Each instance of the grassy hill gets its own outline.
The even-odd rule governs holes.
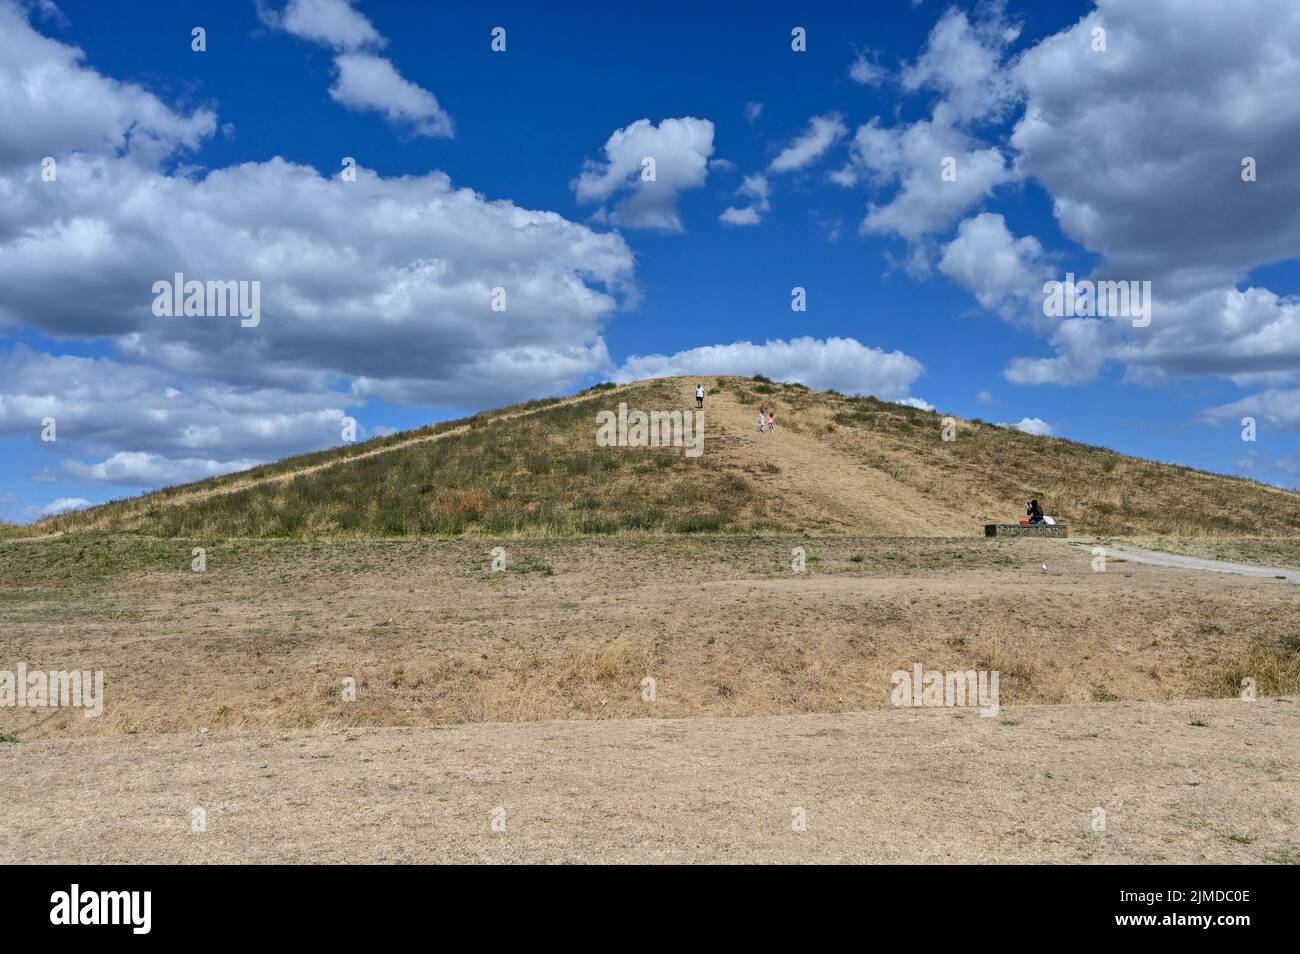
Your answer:
[[[623,403],[648,411],[692,408],[695,379],[669,378],[617,386],[603,385],[571,398],[537,401],[278,462],[250,470],[46,519],[21,532],[121,532],[183,537],[414,536],[555,536],[646,531],[674,534],[708,532],[854,534],[884,536],[974,535],[985,522],[1017,520],[1031,496],[1076,532],[1121,535],[1300,536],[1300,494],[1249,481],[1141,459],[1066,440],[1033,436],[976,421],[959,421],[955,441],[942,441],[942,417],[932,412],[757,378],[709,377],[703,455],[688,459],[679,448],[598,447],[595,415]],[[778,428],[774,435],[756,433],[756,410],[760,402],[775,410]]]

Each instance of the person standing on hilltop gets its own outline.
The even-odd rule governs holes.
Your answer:
[[[705,392],[702,383],[697,383],[695,391],[695,396],[697,404],[697,408],[702,409],[704,400]]]

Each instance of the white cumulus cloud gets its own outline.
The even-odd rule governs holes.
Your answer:
[[[848,132],[839,114],[812,117],[806,131],[792,141],[773,159],[769,166],[770,172],[788,172],[802,169],[818,160]]]
[[[1257,429],[1300,432],[1300,389],[1269,388],[1230,403],[1206,409],[1200,413],[1201,419],[1208,423],[1219,425],[1225,424],[1239,426],[1245,417],[1255,418]]]
[[[748,205],[741,207],[729,207],[719,216],[722,221],[732,225],[743,226],[756,225],[760,223],[763,215],[770,209],[770,187],[766,177],[758,174],[744,177],[737,194],[750,200]]]
[[[868,56],[864,53],[858,53],[850,67],[849,74],[851,79],[860,85],[875,86],[881,85],[888,76],[888,72],[880,66],[877,60]]]
[[[657,127],[648,119],[641,119],[611,134],[604,147],[604,161],[587,160],[581,173],[571,183],[578,201],[584,203],[603,203],[618,195],[624,196],[612,209],[601,216],[614,224],[637,229],[682,232],[683,226],[676,206],[680,192],[704,186],[708,172],[708,161],[714,150],[714,124],[706,119],[683,117],[664,119]]]
[[[72,476],[92,483],[155,488],[177,483],[194,481],[250,468],[262,462],[255,459],[232,460],[222,461],[199,458],[171,459],[147,452],[116,452],[103,461],[88,464],[73,460],[64,461],[64,470]]]
[[[455,133],[453,120],[431,92],[403,77],[392,61],[374,52],[387,45],[387,41],[349,0],[290,0],[282,12],[262,7],[262,20],[270,26],[334,50],[335,80],[329,90],[331,98],[350,109],[380,112],[390,122],[402,125],[416,135],[434,138],[453,138]]]
[[[910,397],[896,400],[892,403],[894,403],[927,411],[934,411],[936,406],[918,397]]]
[[[1053,436],[1053,430],[1050,424],[1038,418],[1024,417],[1019,422],[1003,423],[996,425],[1000,427],[1018,430],[1025,433],[1037,436]]]
[[[913,271],[926,270],[925,254],[919,245],[927,236],[945,232],[972,208],[1018,175],[999,148],[984,143],[971,130],[977,124],[1001,117],[1015,101],[1016,88],[1003,62],[1019,30],[1005,21],[1002,3],[982,6],[982,15],[973,20],[956,7],[945,12],[931,32],[917,62],[905,66],[900,77],[903,90],[933,93],[937,96],[927,119],[885,127],[878,116],[856,130],[850,146],[850,163],[830,175],[841,186],[867,185],[874,194],[860,228],[863,233],[901,237],[914,246],[911,255]]]
[[[337,78],[329,90],[330,96],[343,105],[357,109],[368,109],[380,112],[391,122],[408,124],[416,134],[437,138],[450,138],[454,136],[454,126],[450,117],[441,107],[432,93],[402,77],[389,60],[369,53],[347,53],[336,56]]]
[[[35,517],[46,517],[69,512],[90,506],[91,502],[83,498],[73,498],[66,497],[59,498],[40,508],[31,508],[26,515],[29,519]]]
[[[367,18],[356,9],[349,0],[290,0],[278,15],[272,10],[263,7],[261,11],[264,22],[304,39],[341,50],[354,50],[370,47],[382,47],[387,43]]]
[[[942,248],[938,266],[939,271],[972,292],[986,309],[1003,312],[1006,317],[1044,324],[1042,286],[1054,273],[1045,260],[1045,250],[1035,237],[1027,236],[1017,239],[1010,232],[1001,214],[985,212],[959,223],[956,238]]]

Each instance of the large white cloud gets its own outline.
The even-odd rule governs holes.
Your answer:
[[[85,67],[83,50],[40,35],[30,27],[24,10],[5,0],[0,3],[0,167],[34,166],[47,156],[57,157],[79,150],[126,155],[152,162],[182,147],[194,147],[215,130],[215,114],[205,107],[186,117],[172,111],[153,94],[134,84],[117,82]]]
[[[877,119],[858,129],[851,146],[851,163],[834,177],[843,184],[899,185],[887,204],[871,204],[862,230],[905,237],[922,272],[936,248],[940,271],[972,292],[985,307],[1047,339],[1051,355],[1012,359],[1003,375],[1018,384],[1082,384],[1092,382],[1109,362],[1119,363],[1129,381],[1152,384],[1186,376],[1219,375],[1243,386],[1284,385],[1300,378],[1300,299],[1245,283],[1254,268],[1300,256],[1300,149],[1300,101],[1290,92],[1300,86],[1300,9],[1288,0],[1260,0],[1245,9],[1207,0],[1098,1],[1096,10],[1005,63],[1006,52],[1016,33],[997,3],[974,16],[950,9],[932,30],[922,55],[900,73],[904,88],[938,95],[929,119],[887,128]],[[1034,236],[1014,237],[999,214],[982,213],[964,219],[953,239],[938,247],[928,241],[994,194],[1004,182],[1033,177],[1047,190],[1062,231],[1091,255],[1077,266]],[[1068,270],[1081,279],[1151,282],[1151,323],[1144,328],[1113,318],[1048,318],[1042,314],[1042,281],[1064,279]],[[1023,107],[1007,143],[1010,164],[997,144],[985,146],[972,129],[1005,118],[1016,104]],[[944,154],[956,158],[957,181],[942,184],[936,171]],[[1242,181],[1242,161],[1250,156],[1257,166],[1256,182]]]
[[[664,119],[657,127],[648,119],[641,119],[613,133],[604,145],[604,161],[587,160],[580,175],[571,182],[578,201],[584,203],[604,203],[618,196],[624,196],[610,211],[601,210],[600,218],[630,228],[679,232],[684,229],[676,206],[680,192],[704,186],[708,172],[708,161],[714,150],[714,124],[706,119],[683,117]]]
[[[16,350],[0,361],[0,430],[36,436],[41,416],[53,415],[78,458],[68,466],[85,479],[121,481],[165,477],[164,457],[180,476],[338,442],[342,408],[373,398],[474,409],[559,391],[612,366],[600,332],[622,297],[633,288],[633,256],[622,237],[453,186],[443,173],[385,178],[360,168],[353,182],[277,158],[202,173],[168,170],[167,164],[211,133],[216,121],[208,111],[178,114],[140,88],[113,82],[85,66],[78,51],[39,35],[14,5],[0,0],[0,106],[7,121],[0,123],[0,329],[26,329],[60,339],[97,340],[110,356],[85,360]],[[179,272],[192,280],[261,282],[261,322],[248,328],[235,319],[153,316],[153,285]],[[58,159],[56,181],[42,181],[39,158],[49,152]]]
[[[1208,375],[1223,377],[1243,387],[1294,380],[1300,372],[1300,299],[1280,296],[1268,289],[1253,287],[1245,289],[1214,288],[1183,300],[1155,297],[1149,327],[1133,327],[1130,320],[1105,318],[1076,318],[1053,322],[1030,310],[1024,320],[1046,322],[1056,354],[1049,358],[1017,358],[1009,364],[1005,377],[1018,384],[1081,384],[1091,382],[1107,360],[1124,365],[1126,380],[1149,385],[1164,383],[1172,379]]]
[[[615,381],[627,381],[664,376],[713,374],[748,376],[758,372],[777,380],[802,383],[817,389],[835,389],[852,394],[870,394],[885,400],[905,398],[913,383],[924,371],[918,360],[900,351],[885,352],[881,349],[866,346],[851,338],[832,337],[825,340],[802,337],[790,340],[772,340],[759,344],[747,341],[693,348],[670,355],[631,356],[616,373]]]
[[[1035,177],[1051,194],[1055,212],[1065,234],[1103,259],[1093,278],[1151,282],[1155,300],[1149,328],[1109,320],[1069,321],[1050,331],[1056,357],[1018,359],[1006,375],[1022,383],[1090,381],[1107,360],[1122,362],[1130,379],[1150,383],[1185,375],[1222,375],[1242,385],[1293,380],[1300,374],[1300,302],[1262,287],[1239,287],[1255,267],[1300,256],[1300,97],[1300,9],[1290,0],[1256,0],[1246,7],[1207,0],[1150,0],[1141,4],[1098,0],[1096,11],[1022,54],[1013,74],[1024,96],[1024,113],[1011,136],[1018,172]],[[1242,181],[1243,158],[1257,162],[1257,182]],[[1105,50],[1095,49],[1094,30],[1105,30]]]
[[[565,364],[581,353],[589,371],[598,370],[605,354],[598,330],[616,303],[611,293],[631,281],[632,255],[618,234],[601,234],[548,212],[530,211],[453,186],[443,173],[387,179],[360,168],[354,182],[324,178],[312,168],[274,160],[218,170],[199,180],[165,175],[112,158],[78,156],[62,163],[59,183],[38,184],[28,170],[0,170],[0,185],[16,199],[0,215],[9,239],[0,241],[0,322],[33,326],[61,336],[112,336],[123,352],[180,370],[262,385],[329,387],[341,378],[366,379],[370,394],[383,394],[385,381],[424,381],[422,394],[401,387],[411,400],[479,405],[521,395],[542,384],[560,385],[571,378],[544,369],[548,355]],[[261,323],[253,329],[219,319],[155,318],[151,310],[153,284],[178,272],[196,280],[261,281]],[[491,374],[504,356],[535,369],[525,377]],[[505,311],[492,311],[493,288],[503,288]]]
[[[1209,0],[1098,0],[1097,11],[1024,53],[1014,73],[1025,94],[1025,110],[1011,138],[1021,168],[1049,189],[1063,230],[1082,245],[1105,256],[1110,270],[1125,277],[1155,280],[1164,296],[1180,296],[1239,280],[1254,266],[1296,256],[1300,246],[1300,148],[1300,8],[1291,0],[1254,0],[1246,6]],[[1258,182],[1242,182],[1242,158],[1250,156],[1258,161]],[[1092,29],[1106,29],[1106,51],[1093,51]]]
[[[85,481],[151,486],[241,469],[270,459],[342,442],[347,394],[307,394],[271,388],[244,389],[103,358],[46,355],[19,348],[0,355],[0,435],[37,437],[47,417],[55,419],[55,446],[67,449],[62,471]],[[98,453],[108,458],[98,464],[77,458]]]

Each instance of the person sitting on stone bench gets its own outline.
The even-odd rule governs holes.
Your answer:
[[[1044,523],[1044,513],[1037,498],[1029,502],[1027,510],[1028,521],[1030,525],[1035,525]]]

